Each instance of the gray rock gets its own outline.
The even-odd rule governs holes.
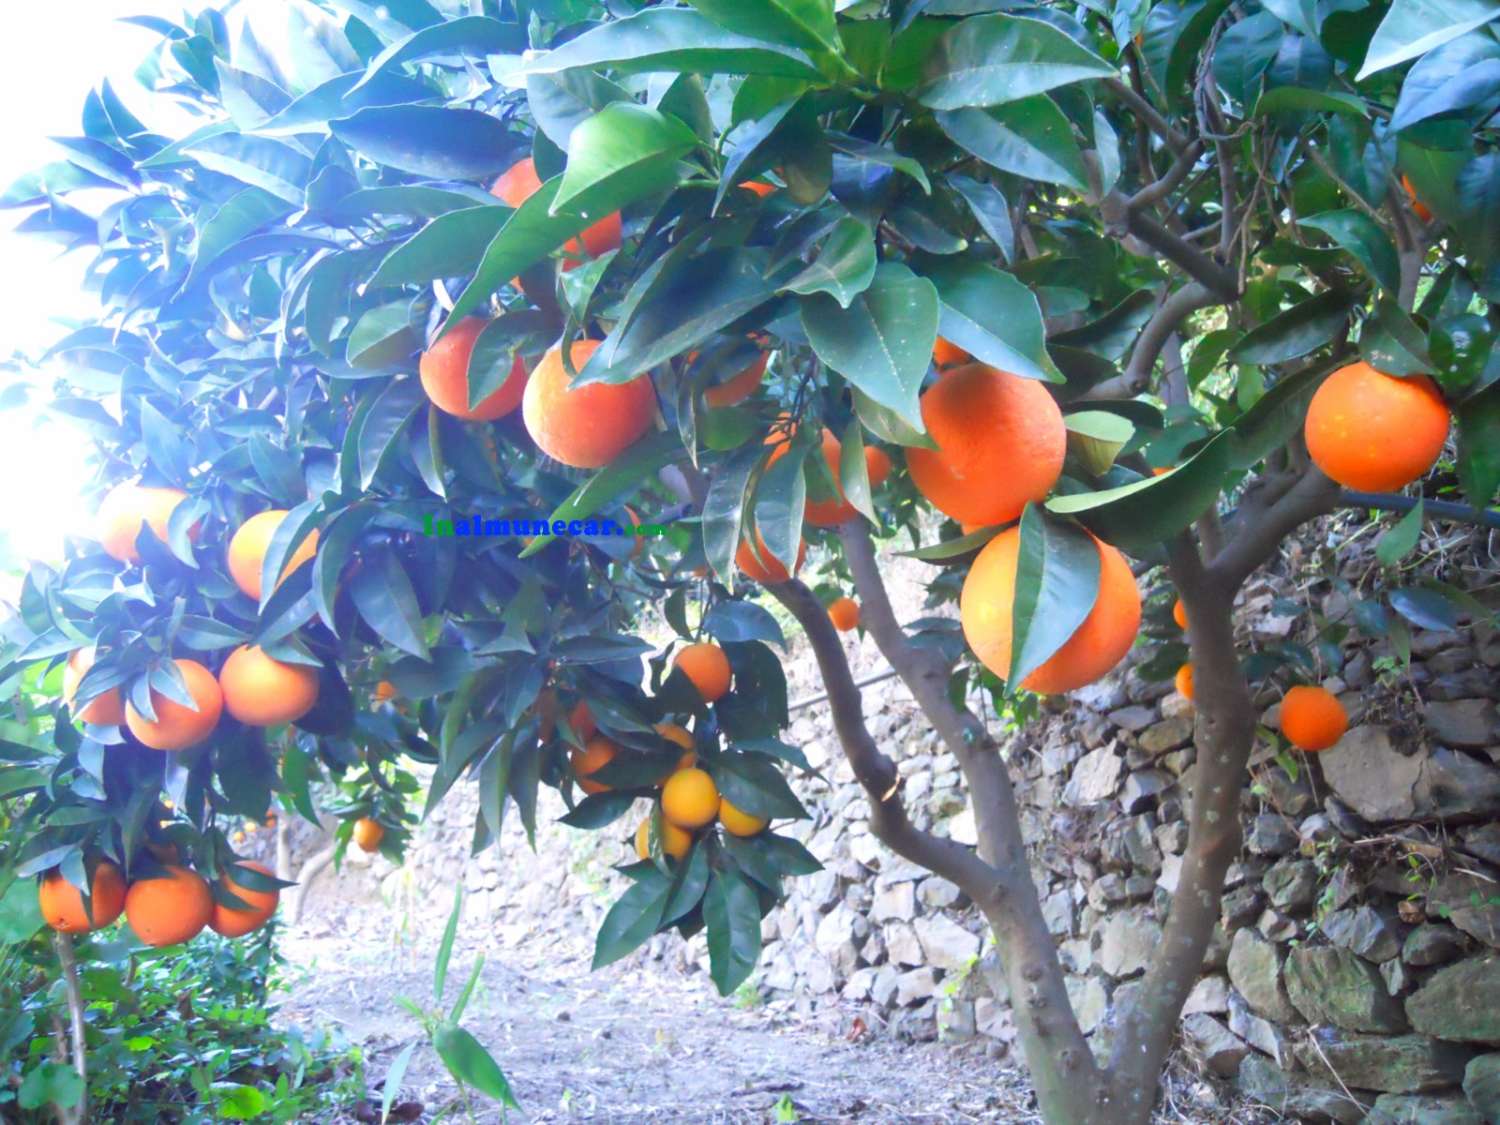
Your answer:
[[[1299,1041],[1293,1048],[1294,1057],[1314,1078],[1340,1080],[1347,1086],[1389,1092],[1408,1093],[1438,1090],[1458,1084],[1474,1051],[1421,1035],[1385,1036],[1364,1035],[1330,1027],[1322,1027],[1310,1032],[1312,1039]]]
[[[1338,744],[1317,756],[1324,778],[1337,796],[1362,818],[1375,823],[1411,818],[1416,808],[1413,791],[1422,768],[1421,757],[1403,755],[1396,748],[1385,727],[1366,725],[1351,729]]]
[[[1049,933],[1058,937],[1071,935],[1076,920],[1074,904],[1070,890],[1065,887],[1046,897],[1042,903],[1042,911]]]
[[[1332,1024],[1347,1030],[1374,1032],[1398,1032],[1406,1030],[1407,1022],[1400,1004],[1389,996],[1379,972],[1372,965],[1346,950],[1330,947],[1312,947],[1304,945],[1293,949],[1287,958],[1284,973],[1287,995],[1293,1006],[1311,1023]]]
[[[1454,818],[1487,815],[1500,811],[1500,770],[1460,752],[1439,747],[1424,761],[1414,792],[1417,816]]]
[[[909,923],[898,922],[886,925],[883,932],[888,955],[892,963],[899,965],[914,966],[923,964],[923,953],[914,929]]]
[[[937,1024],[940,1039],[946,1041],[960,1041],[972,1039],[977,1032],[974,1001],[955,1000],[938,1005],[937,1013]]]
[[[1460,839],[1465,850],[1492,863],[1500,864],[1500,819],[1488,823],[1468,828],[1460,833]]]
[[[1221,919],[1226,928],[1233,930],[1250,925],[1259,915],[1267,901],[1259,886],[1246,885],[1237,888],[1224,895],[1222,900]]]
[[[1466,1098],[1483,1119],[1491,1122],[1500,1121],[1500,1052],[1476,1057],[1467,1064],[1462,1085]]]
[[[1175,783],[1175,778],[1164,770],[1148,769],[1134,772],[1128,775],[1120,793],[1120,801],[1124,812],[1132,815],[1143,811],[1149,807],[1157,795]]]
[[[1111,746],[1105,746],[1084,756],[1075,767],[1063,795],[1063,799],[1068,805],[1081,806],[1101,802],[1112,797],[1119,783],[1123,762]]]
[[[1317,1086],[1289,1077],[1267,1058],[1253,1054],[1242,1061],[1237,1080],[1238,1088],[1250,1098],[1288,1116],[1323,1122],[1332,1121],[1344,1125],[1359,1125],[1365,1118],[1365,1106],[1350,1099],[1342,1090]]]
[[[1397,957],[1401,950],[1401,944],[1392,924],[1371,906],[1363,905],[1357,908],[1333,911],[1320,922],[1320,929],[1333,944],[1346,948],[1370,961],[1381,963]]]
[[[1255,817],[1246,836],[1246,847],[1252,854],[1271,856],[1285,855],[1296,848],[1299,841],[1295,831],[1283,818],[1275,814],[1262,814]]]
[[[1279,1026],[1254,1014],[1245,1000],[1237,991],[1231,990],[1228,997],[1228,1019],[1230,1030],[1257,1049],[1271,1056],[1280,1065],[1288,1062],[1291,1057],[1291,1041]]]
[[[1009,1006],[989,998],[981,998],[975,1001],[975,1016],[977,1029],[980,1035],[1006,1042],[1013,1041],[1017,1033]]]
[[[962,892],[955,884],[941,877],[934,876],[925,880],[918,886],[917,896],[924,905],[930,909],[944,909],[959,906],[965,898]]]
[[[1260,937],[1254,930],[1246,928],[1236,931],[1231,944],[1228,960],[1229,979],[1255,1012],[1279,1023],[1294,1022],[1298,1017],[1296,1009],[1291,1005],[1282,980],[1282,957],[1276,946]]]
[[[1463,1099],[1430,1095],[1398,1094],[1382,1094],[1375,1102],[1367,1121],[1367,1125],[1485,1125],[1484,1121]]]
[[[1123,708],[1110,713],[1106,718],[1115,726],[1129,733],[1135,733],[1144,729],[1156,720],[1157,714],[1153,708],[1138,705]]]
[[[978,937],[944,915],[939,914],[917,919],[914,925],[927,965],[951,971],[965,971],[978,956],[981,942]]]
[[[1409,976],[1406,966],[1399,958],[1393,958],[1380,964],[1379,969],[1386,986],[1387,994],[1393,997],[1397,996],[1406,990],[1409,983]]]
[[[1297,858],[1286,858],[1273,865],[1265,874],[1262,883],[1272,905],[1282,910],[1296,910],[1309,906],[1315,901],[1318,888],[1317,869],[1311,861]]]
[[[1462,935],[1449,926],[1424,922],[1408,934],[1402,949],[1402,959],[1412,966],[1428,966],[1446,963],[1464,951],[1466,943]]]
[[[1459,930],[1492,947],[1500,948],[1500,886],[1467,873],[1460,872],[1445,876],[1429,892],[1426,907],[1428,917],[1444,917]]]
[[[1263,937],[1274,942],[1287,942],[1298,934],[1299,928],[1295,920],[1268,907],[1257,921],[1256,928]]]
[[[1155,819],[1147,812],[1130,818],[1119,837],[1129,861],[1135,868],[1155,874],[1161,870],[1162,856],[1154,842]]]
[[[1197,981],[1184,1004],[1182,1012],[1184,1016],[1199,1013],[1221,1014],[1228,1012],[1229,981],[1224,975],[1213,974],[1201,978]]]
[[[892,857],[883,866],[875,881],[875,888],[879,890],[899,883],[919,881],[928,875],[927,869],[901,857]]]
[[[1161,927],[1138,909],[1111,914],[1101,928],[1097,962],[1105,973],[1117,979],[1132,976],[1145,969],[1161,940]]]
[[[1429,702],[1423,711],[1423,723],[1435,740],[1449,746],[1471,748],[1481,748],[1500,742],[1500,711],[1491,699],[1476,698],[1439,702]]]
[[[1330,794],[1324,801],[1324,811],[1333,828],[1340,836],[1351,839],[1362,837],[1368,833],[1369,825],[1342,801]]]
[[[840,976],[845,976],[855,968],[859,957],[855,939],[862,940],[866,935],[868,922],[845,905],[841,904],[822,918],[817,927],[814,938],[814,945],[818,952],[828,958],[832,966]]]
[[[1190,1053],[1212,1072],[1222,1077],[1234,1077],[1238,1072],[1242,1062],[1250,1052],[1249,1046],[1210,1015],[1195,1012],[1182,1020],[1183,1041]]]
[[[1092,1033],[1103,1020],[1109,1004],[1109,998],[1102,982],[1097,977],[1086,977],[1068,976],[1065,980],[1065,986],[1072,1009],[1084,1034]]]
[[[1313,811],[1317,805],[1306,771],[1300,771],[1295,782],[1280,766],[1271,766],[1259,773],[1259,780],[1266,790],[1267,798],[1274,809],[1287,817],[1300,818]]]
[[[1437,970],[1405,1002],[1405,1010],[1413,1029],[1438,1038],[1466,1042],[1500,1044],[1500,956],[1491,954],[1467,958]]]
[[[931,966],[923,966],[900,975],[896,980],[896,989],[895,998],[898,1005],[904,1007],[929,998],[935,994],[937,985],[936,971]]]
[[[877,891],[874,896],[869,919],[878,923],[895,920],[910,921],[916,916],[915,885],[910,882],[901,882]]]
[[[1160,825],[1152,835],[1159,850],[1164,854],[1182,854],[1185,850],[1188,838],[1188,827],[1180,818],[1180,808],[1175,814],[1159,803],[1158,812],[1167,822]]]
[[[1149,754],[1154,757],[1185,747],[1193,740],[1193,720],[1184,716],[1174,718],[1165,719],[1149,727],[1140,733],[1138,740],[1140,747]]]

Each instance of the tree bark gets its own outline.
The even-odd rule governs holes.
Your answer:
[[[59,1119],[69,1125],[80,1125],[88,1120],[88,1089],[87,1050],[83,1001],[76,960],[71,935],[60,932],[54,936],[54,943],[61,967],[69,1015],[71,1064],[83,1083],[83,1093],[77,1106],[66,1109],[58,1107]]]

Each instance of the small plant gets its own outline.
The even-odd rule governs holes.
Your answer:
[[[753,981],[747,979],[735,990],[733,1000],[735,1007],[744,1010],[753,1010],[762,1006],[765,1002],[765,997]]]
[[[789,1094],[783,1093],[772,1107],[774,1121],[781,1125],[793,1125],[800,1120],[800,1116]]]

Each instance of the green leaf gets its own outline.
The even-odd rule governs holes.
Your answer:
[[[567,522],[583,519],[600,511],[614,499],[638,488],[643,479],[653,476],[661,467],[681,457],[682,445],[673,434],[658,432],[647,436],[575,490],[548,518],[549,525],[561,520]],[[554,537],[549,533],[535,537],[519,557],[526,558],[543,549]]]
[[[1006,262],[1011,262],[1015,256],[1015,235],[1007,200],[1001,191],[994,185],[956,174],[950,174],[947,178],[948,184],[962,196],[985,234],[996,244]]]
[[[785,637],[780,626],[770,611],[753,602],[742,600],[721,600],[712,605],[702,618],[702,629],[717,640],[726,643],[760,640],[786,647]]]
[[[382,550],[364,558],[364,565],[352,576],[350,589],[356,609],[368,625],[381,637],[396,647],[423,660],[429,659],[428,648],[423,638],[421,615],[410,579],[392,550]]]
[[[955,143],[994,168],[1033,180],[1058,184],[1082,192],[1087,191],[1087,174],[1081,153],[1068,120],[1047,95],[1038,95],[987,109],[971,108],[937,112],[938,125]]]
[[[1346,209],[1337,211],[1325,212],[1298,220],[1300,226],[1312,228],[1329,236],[1343,249],[1352,255],[1377,282],[1389,293],[1396,293],[1400,282],[1400,269],[1395,247],[1390,238],[1373,219],[1360,210]]]
[[[1376,545],[1375,556],[1382,565],[1390,566],[1397,563],[1414,549],[1419,541],[1425,514],[1425,506],[1423,500],[1419,498],[1415,506],[1393,526],[1381,535]]]
[[[256,135],[285,136],[326,130],[328,122],[371,106],[385,106],[433,100],[439,96],[429,85],[397,75],[385,74],[367,84],[362,84],[356,94],[349,93],[355,85],[362,82],[363,71],[334,76],[297,98],[284,109],[254,128]]]
[[[519,1108],[504,1072],[480,1042],[465,1029],[445,1021],[434,1033],[433,1044],[448,1070],[459,1083],[469,1086],[509,1107]]]
[[[670,892],[670,884],[665,877],[652,867],[651,873],[625,891],[607,913],[596,936],[595,950],[591,968],[596,970],[629,954],[645,942],[657,929]]]
[[[525,35],[516,24],[480,16],[463,16],[426,27],[391,45],[371,61],[362,78],[351,88],[350,93],[355,94],[387,71],[403,63],[441,53],[447,54],[458,53],[480,56],[488,54],[516,54],[526,48]]]
[[[419,1044],[419,1040],[413,1039],[394,1059],[386,1073],[382,1086],[381,1112],[380,1125],[385,1125],[403,1081],[412,1056]]]
[[[228,1120],[253,1120],[266,1112],[269,1106],[269,1101],[265,1094],[255,1087],[246,1085],[233,1085],[226,1089],[217,1089],[215,1095],[215,1108],[219,1117]]]
[[[877,525],[881,522],[874,508],[861,422],[858,417],[852,417],[844,430],[840,443],[840,456],[838,470],[840,490],[850,505]]]
[[[183,152],[202,166],[268,192],[297,208],[305,203],[305,186],[311,172],[311,163],[307,157],[289,145],[270,139],[227,133],[199,139]]]
[[[698,146],[697,136],[681,121],[634,102],[614,102],[579,124],[572,132],[567,166],[549,211],[552,215],[565,210],[596,218],[672,186],[678,181],[677,160]]]
[[[588,795],[568,813],[558,818],[558,822],[574,828],[596,830],[607,826],[617,820],[631,809],[637,799],[637,794],[629,790],[620,790]]]
[[[1392,299],[1382,298],[1376,303],[1374,315],[1366,319],[1361,329],[1359,346],[1362,357],[1379,371],[1398,376],[1431,373],[1435,367],[1428,353],[1428,339],[1412,318]]]
[[[206,267],[237,242],[257,231],[271,221],[288,213],[291,207],[283,198],[261,189],[252,187],[236,194],[219,207],[201,226],[193,253],[193,265],[183,284],[184,289],[190,286],[203,274]]]
[[[663,909],[660,925],[664,927],[674,923],[698,907],[707,888],[710,875],[706,846],[693,847],[685,865],[679,866],[670,895]],[[659,827],[660,811],[657,807],[652,814],[653,850],[659,846]]]
[[[703,911],[710,957],[710,974],[721,996],[730,995],[747,979],[754,968],[761,949],[761,919],[758,899],[753,889],[733,871],[721,870],[714,874],[703,901]]]
[[[693,7],[727,30],[757,39],[814,52],[841,53],[842,47],[836,31],[833,0],[695,0],[690,0]]]
[[[44,1058],[27,1071],[16,1092],[17,1104],[26,1110],[40,1110],[53,1105],[64,1108],[80,1105],[85,1093],[84,1079],[71,1067]]]
[[[836,223],[824,241],[815,258],[780,286],[798,294],[829,293],[843,308],[847,309],[856,296],[868,288],[875,276],[877,254],[873,229],[857,218],[846,216]]]
[[[818,358],[875,401],[889,408],[915,428],[922,429],[917,391],[928,368],[938,329],[939,307],[937,291],[932,282],[915,275],[908,267],[892,261],[879,264],[872,284],[845,309],[832,297],[821,293],[801,300],[801,323]]]
[[[441,1003],[445,989],[447,972],[462,913],[463,901],[463,888],[461,880],[455,888],[454,899],[435,959],[434,968],[434,1001]]]
[[[703,542],[706,559],[714,574],[727,581],[734,573],[734,557],[741,541],[743,513],[751,475],[761,461],[764,450],[757,446],[738,449],[716,467],[711,474],[701,522]]]
[[[0,947],[20,944],[27,941],[41,929],[44,924],[35,885],[28,879],[13,879],[0,900]],[[0,791],[10,788],[0,781]],[[38,779],[44,784],[47,780],[47,776]]]
[[[807,812],[792,791],[774,759],[759,753],[723,754],[713,759],[709,768],[721,793],[737,808],[751,815],[772,818],[806,818]]]
[[[1049,345],[1082,349],[1115,362],[1122,360],[1158,306],[1157,295],[1150,289],[1139,289],[1124,298],[1101,317],[1076,329],[1058,333],[1049,339]]]
[[[879,145],[840,132],[828,131],[824,135],[831,148],[843,154],[865,162],[889,167],[915,180],[923,189],[924,193],[931,195],[931,184],[926,172],[919,161],[901,154],[889,146]]]
[[[1457,205],[1462,215],[1460,234],[1465,246],[1478,261],[1488,264],[1500,260],[1500,153],[1490,151],[1471,159],[1458,174],[1455,184]]]
[[[1361,81],[1373,74],[1424,54],[1500,16],[1500,7],[1491,0],[1394,0],[1371,40],[1356,80]]]
[[[1352,306],[1349,294],[1331,289],[1303,301],[1246,333],[1227,353],[1229,361],[1241,364],[1267,365],[1279,363],[1308,354],[1332,340],[1346,327]]]
[[[1405,588],[1391,591],[1388,597],[1391,606],[1400,616],[1420,628],[1446,631],[1456,629],[1458,620],[1457,609],[1451,600],[1438,591],[1430,589]]]
[[[932,76],[918,96],[923,104],[938,110],[993,106],[1018,100],[1076,82],[1116,75],[1115,68],[1053,25],[1037,19],[991,14],[961,20],[940,40],[927,65]]]
[[[664,71],[704,74],[759,74],[821,81],[821,73],[801,50],[724,30],[700,13],[684,9],[649,8],[627,18],[605,22],[561,46],[526,63],[519,74],[550,74],[577,68],[607,67],[621,73]]]
[[[1219,39],[1213,56],[1212,67],[1214,77],[1225,92],[1243,105],[1251,105],[1260,79],[1275,57],[1284,35],[1281,21],[1269,11],[1255,13],[1233,24]]]
[[[367,284],[370,289],[406,285],[424,285],[436,279],[472,274],[484,254],[484,248],[494,239],[514,212],[505,207],[484,205],[452,211],[435,218],[385,257]]]
[[[1028,503],[1022,513],[1013,610],[1013,633],[1008,684],[1019,684],[1060,649],[1089,615],[1098,596],[1101,559],[1098,547],[1089,535],[1071,523],[1049,518],[1035,503]]]
[[[397,301],[371,309],[363,314],[350,333],[346,347],[346,360],[353,368],[380,369],[392,366],[407,358],[420,347],[420,341],[410,322],[411,307],[408,301]]]
[[[1364,118],[1369,116],[1366,104],[1359,96],[1335,91],[1316,90],[1298,86],[1278,86],[1264,92],[1257,101],[1251,115],[1257,118],[1285,112],[1339,113]]]
[[[924,264],[925,275],[935,286],[941,303],[939,329],[941,336],[969,352],[980,361],[1023,377],[1061,383],[1063,379],[1047,353],[1044,322],[1034,294],[1013,276],[988,265],[965,259]]]
[[[1065,415],[1064,420],[1067,430],[1069,448],[1095,476],[1101,476],[1112,467],[1119,453],[1135,434],[1135,427],[1127,418],[1106,411],[1087,410]]]
[[[527,99],[533,118],[546,137],[564,153],[568,151],[573,130],[581,123],[612,102],[630,100],[630,94],[622,87],[588,70],[572,70],[550,75],[529,75],[526,80]]]
[[[409,105],[368,107],[330,124],[333,135],[376,163],[421,176],[443,179],[479,179],[493,176],[509,166],[523,143],[520,135],[509,130],[500,119],[477,110]]]
[[[1494,501],[1500,486],[1500,384],[1496,384],[1459,404],[1455,412],[1458,435],[1457,469],[1466,499],[1477,510],[1487,509]]]
[[[1491,35],[1471,33],[1460,37],[1427,54],[1412,67],[1402,83],[1390,124],[1391,129],[1399,131],[1441,115],[1461,113],[1491,105],[1500,87],[1500,46]]]

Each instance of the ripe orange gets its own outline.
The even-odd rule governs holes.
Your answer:
[[[377,704],[386,702],[394,698],[398,692],[392,681],[381,679],[376,685],[372,694],[373,699]]]
[[[675,769],[680,770],[692,768],[696,765],[695,741],[691,733],[679,725],[667,722],[655,723],[655,731],[664,738],[680,746],[684,751],[677,763]]]
[[[563,268],[568,271],[580,264],[576,259],[586,249],[588,255],[596,257],[621,246],[622,227],[620,211],[615,211],[587,228],[581,234],[582,250],[578,238],[570,239],[565,245],[565,250],[575,257],[564,261]],[[533,159],[528,157],[514,165],[497,179],[491,187],[491,194],[512,207],[518,207],[542,186]]]
[[[177,751],[192,747],[207,738],[217,725],[223,706],[223,694],[218,682],[207,668],[193,660],[179,659],[174,662],[197,706],[196,711],[151,690],[151,705],[157,716],[155,721],[148,721],[130,703],[126,704],[125,719],[128,729],[142,744],[158,750]]]
[[[954,369],[920,396],[923,421],[938,449],[908,448],[906,456],[913,483],[937,508],[958,521],[988,525],[1008,523],[1018,518],[1027,502],[1044,500],[1060,477],[1067,445],[1066,430],[1059,407],[1041,383],[977,363]]]
[[[876,488],[886,480],[892,470],[892,461],[889,455],[881,448],[874,446],[865,446],[865,455],[867,474],[871,488]]]
[[[675,771],[667,780],[662,791],[661,802],[664,819],[682,829],[699,829],[714,820],[719,808],[719,795],[714,781],[706,771],[696,768]]]
[[[92,921],[85,909],[81,892],[56,871],[44,876],[38,887],[38,902],[43,919],[54,930],[66,933],[85,933],[108,926],[120,916],[125,906],[126,885],[118,867],[107,861],[100,861],[94,871],[90,885]]]
[[[767,367],[768,356],[763,352],[757,360],[727,381],[723,383],[707,387],[704,391],[704,401],[709,408],[721,408],[737,404],[750,397],[760,385]]]
[[[235,649],[225,661],[219,677],[225,707],[234,718],[249,726],[268,727],[294,721],[307,713],[318,700],[319,676],[317,669],[309,666],[282,662],[270,657],[259,647],[246,645]]]
[[[220,885],[246,903],[249,909],[231,908],[214,900],[209,926],[223,937],[238,938],[259,929],[275,912],[279,899],[279,890],[263,891],[249,889],[234,881],[234,867],[221,873]],[[242,861],[238,866],[249,868],[269,876],[274,874],[264,864],[252,861]]]
[[[130,885],[125,898],[125,916],[130,927],[140,940],[154,947],[162,947],[190,940],[207,926],[213,915],[214,902],[208,883],[195,872],[179,866],[167,866],[165,876],[139,879]]]
[[[1419,220],[1425,223],[1431,221],[1433,214],[1428,206],[1418,199],[1415,188],[1408,177],[1403,174],[1400,179],[1402,185],[1412,203],[1412,210]]]
[[[939,336],[935,343],[933,351],[933,361],[940,368],[967,363],[971,358],[970,353],[953,344],[949,341]]]
[[[816,500],[808,499],[805,506],[805,520],[818,527],[835,527],[857,516],[859,512],[844,497],[840,479],[841,443],[826,427],[821,434],[821,451],[837,491],[837,499]],[[867,474],[872,488],[877,487],[890,472],[891,464],[889,456],[876,447],[865,447],[864,452]],[[795,426],[788,424],[783,428],[774,430],[766,437],[765,444],[775,446],[767,462],[767,469],[785,455],[795,434]],[[786,423],[788,416],[784,414],[778,420]]]
[[[611,787],[605,783],[589,780],[589,776],[603,767],[616,757],[620,749],[619,745],[604,735],[595,734],[588,739],[583,749],[573,748],[568,755],[578,786],[587,794],[595,794],[609,791]]]
[[[706,703],[714,703],[729,691],[732,673],[730,663],[722,648],[715,644],[706,642],[689,645],[680,650],[674,660],[674,668],[680,670],[692,683]]]
[[[850,631],[858,626],[860,613],[858,603],[851,598],[845,596],[837,599],[828,606],[828,613],[835,628],[840,631]]]
[[[258,601],[262,592],[261,574],[265,555],[272,539],[280,525],[289,513],[285,510],[271,509],[252,516],[239,527],[231,538],[227,552],[227,567],[236,586],[244,593]],[[314,558],[318,540],[317,530],[313,530],[303,540],[285,563],[277,585],[291,572]]]
[[[661,821],[660,838],[662,853],[678,860],[685,858],[692,846],[693,838],[691,833],[673,824],[664,817]],[[635,834],[635,848],[640,859],[645,861],[650,859],[650,818],[642,821]]]
[[[1334,745],[1343,737],[1348,725],[1348,716],[1343,706],[1334,694],[1319,686],[1298,686],[1291,687],[1281,702],[1280,724],[1282,732],[1292,744],[1305,751],[1318,752]]]
[[[362,817],[355,823],[352,833],[352,841],[365,852],[373,852],[378,849],[385,834],[385,827],[371,817]]]
[[[786,582],[800,569],[806,553],[806,540],[800,540],[797,556],[790,574],[783,561],[770,554],[762,536],[758,532],[756,537],[760,558],[755,557],[747,540],[742,539],[735,556],[736,564],[747,577],[766,585]]]
[[[510,413],[520,404],[527,380],[525,366],[519,354],[515,356],[508,376],[501,386],[471,409],[469,405],[468,367],[475,342],[489,322],[481,317],[467,317],[421,355],[419,366],[420,382],[430,401],[447,413],[466,420],[493,421]]]
[[[768,196],[777,190],[775,186],[761,181],[752,181],[740,182],[737,186],[742,189],[749,191],[761,198]]]
[[[84,722],[101,725],[119,725],[124,722],[124,707],[122,698],[117,688],[113,688],[91,700],[87,706],[75,712],[73,717]],[[94,652],[89,649],[78,649],[70,655],[63,671],[63,698],[70,708],[82,679],[95,662]]]
[[[735,807],[727,798],[721,797],[719,802],[718,819],[726,831],[737,837],[748,837],[756,835],[765,829],[769,822],[768,818],[759,817],[748,814]]]
[[[610,463],[649,429],[655,414],[655,393],[649,376],[643,374],[623,384],[594,383],[571,389],[559,347],[553,346],[538,364],[524,390],[522,408],[525,427],[541,451],[565,465],[577,468],[600,468]],[[594,339],[574,342],[570,355],[575,370],[581,370],[600,343]]]
[[[1041,694],[1068,692],[1103,677],[1125,656],[1137,635],[1141,613],[1140,596],[1128,564],[1118,550],[1096,539],[1101,559],[1099,591],[1092,611],[1054,655],[1027,676],[1021,686]],[[978,554],[965,580],[960,596],[960,619],[965,636],[973,652],[988,669],[1003,679],[1008,675],[1011,656],[1013,607],[1020,538],[1019,528],[1009,528],[996,535]]]
[[[143,522],[148,525],[159,540],[166,542],[168,522],[173,511],[188,495],[180,489],[142,486],[132,482],[116,485],[103,499],[96,514],[97,537],[105,552],[120,562],[135,563],[140,557],[135,544]],[[190,539],[196,540],[197,524],[190,532]]]
[[[1194,696],[1194,678],[1191,664],[1183,664],[1178,670],[1174,677],[1174,685],[1178,693],[1186,699],[1192,700]]]
[[[1187,617],[1185,607],[1181,599],[1177,598],[1174,603],[1172,611],[1173,619],[1180,629],[1187,629],[1188,625]]]
[[[1444,448],[1451,422],[1450,411],[1435,383],[1424,375],[1399,379],[1382,373],[1362,361],[1343,367],[1328,377],[1313,396],[1305,418],[1304,435],[1311,459],[1328,477],[1349,488],[1367,491],[1394,491],[1425,475]]]
[[[597,732],[597,724],[586,702],[580,700],[570,711],[568,717],[568,723],[575,735],[585,742]]]

